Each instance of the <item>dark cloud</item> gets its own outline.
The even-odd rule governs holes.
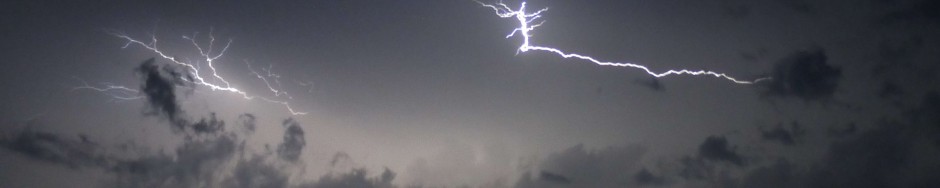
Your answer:
[[[336,153],[335,153],[330,162],[331,167],[336,167],[337,165],[341,165],[352,162],[350,157],[347,153],[343,152],[338,152]]]
[[[651,77],[647,79],[638,79],[634,81],[634,83],[651,89],[655,91],[664,91],[665,89],[664,87],[659,80],[655,77]]]
[[[746,188],[779,188],[802,187],[797,176],[797,171],[795,166],[786,160],[782,159],[769,166],[763,166],[755,169],[745,175],[741,183],[741,187]]]
[[[549,182],[553,183],[562,184],[568,184],[572,182],[566,177],[562,175],[546,171],[540,171],[539,175],[539,179]]]
[[[841,70],[828,64],[825,52],[821,49],[815,49],[806,51],[798,51],[779,61],[775,66],[771,75],[772,79],[764,83],[763,88],[763,95],[773,97],[793,97],[809,101],[827,100],[832,98],[841,76]]]
[[[610,147],[598,150],[591,150],[585,149],[583,145],[577,145],[558,153],[552,154],[539,164],[539,172],[536,177],[532,177],[528,172],[517,181],[515,187],[523,188],[528,187],[555,187],[559,186],[570,187],[619,187],[630,186],[638,184],[633,175],[640,169],[638,163],[646,152],[647,148],[635,145],[620,147]]]
[[[884,79],[884,85],[877,93],[883,98],[902,96],[910,88],[903,88],[908,85],[896,84],[908,82],[907,80],[931,80],[936,79],[936,69],[926,63],[934,64],[928,61],[918,61],[918,57],[923,55],[927,46],[924,38],[919,36],[910,37],[898,39],[886,38],[878,43],[878,47],[876,52],[878,56],[877,62],[871,68],[871,73],[879,78]]]
[[[337,175],[331,174],[323,175],[318,182],[303,184],[298,187],[307,188],[348,188],[352,187],[359,188],[390,188],[397,187],[391,184],[397,174],[387,168],[386,167],[382,174],[377,177],[369,177],[367,170],[359,168],[351,171],[352,172]]]
[[[925,94],[923,100],[919,104],[920,106],[914,109],[907,112],[907,114],[913,118],[914,123],[928,125],[927,128],[932,131],[939,131],[934,129],[940,128],[940,92],[932,91]]]
[[[286,129],[283,142],[278,147],[276,153],[249,154],[249,158],[245,157],[245,140],[231,132],[226,132],[225,123],[214,113],[197,121],[192,122],[186,117],[190,117],[178,104],[176,87],[186,85],[186,75],[167,65],[159,65],[151,58],[135,69],[143,77],[142,90],[153,113],[167,119],[174,133],[184,140],[173,152],[168,154],[161,151],[156,154],[134,151],[130,153],[114,153],[98,146],[83,134],[75,139],[66,139],[56,134],[30,131],[23,131],[11,136],[0,138],[0,146],[29,158],[75,168],[83,167],[99,169],[114,176],[113,181],[103,183],[111,187],[287,187],[290,177],[284,167],[276,166],[282,161],[294,162],[298,160],[306,143],[303,130],[296,120],[289,118],[283,121],[283,125]],[[365,170],[358,170],[350,174],[336,177],[324,178],[327,182],[314,184],[334,186],[346,183],[362,183],[358,178],[365,175]],[[388,170],[379,177],[366,179],[376,187],[389,187],[395,174]],[[256,117],[251,114],[241,114],[238,119],[248,133],[253,132],[256,128]]]
[[[761,130],[761,138],[765,140],[773,141],[777,141],[785,145],[794,145],[798,137],[800,137],[805,134],[806,130],[801,127],[800,124],[794,121],[795,122],[791,122],[789,129],[786,128],[781,124],[776,125],[773,129],[769,130]]]
[[[766,48],[761,47],[754,50],[740,52],[740,57],[744,60],[748,62],[753,62],[755,63],[760,61],[768,56],[770,51]]]
[[[664,177],[653,175],[648,169],[644,168],[641,169],[641,170],[634,175],[634,180],[640,185],[661,185],[665,183],[665,181]]]
[[[814,7],[808,2],[804,0],[775,0],[779,3],[780,3],[789,9],[797,12],[812,15],[816,15],[817,11],[815,7]]]
[[[876,127],[861,130],[855,122],[830,129],[828,135],[841,138],[827,144],[828,148],[820,161],[797,163],[785,158],[779,158],[768,164],[748,163],[728,143],[724,137],[716,136],[709,137],[700,145],[698,155],[686,156],[679,160],[677,172],[664,174],[662,178],[668,180],[672,174],[687,180],[683,186],[698,185],[694,182],[704,182],[705,187],[851,187],[935,187],[940,184],[940,161],[936,160],[940,152],[940,97],[940,93],[928,92],[916,106],[905,112],[901,119],[893,120],[886,118],[874,123]],[[779,126],[769,131],[762,131],[762,136],[786,143],[790,139],[795,139],[794,132],[801,132],[802,128],[792,128],[788,130]],[[721,163],[731,163],[735,166],[757,166],[754,168],[724,168]],[[635,175],[639,180],[643,176],[652,177],[652,173],[648,176],[642,170]]]
[[[753,170],[746,175],[742,183],[743,187],[851,187],[855,188],[878,187],[935,187],[940,184],[940,163],[937,159],[940,148],[934,141],[940,137],[938,116],[940,116],[940,95],[928,93],[919,105],[908,112],[907,119],[897,120],[883,120],[874,127],[860,132],[854,123],[832,133],[843,138],[830,144],[824,158],[807,169],[801,170],[787,160],[781,160],[774,164]],[[856,136],[853,132],[859,132]]]
[[[933,0],[921,0],[912,4],[900,10],[893,11],[885,15],[883,19],[886,24],[899,23],[904,22],[922,24],[934,24],[932,25],[940,24],[940,10],[940,2]]]
[[[145,95],[152,113],[158,115],[165,116],[172,124],[176,126],[176,130],[181,130],[189,123],[183,115],[184,113],[177,101],[177,96],[174,89],[178,85],[184,85],[185,81],[183,81],[181,75],[186,75],[177,71],[171,66],[164,66],[157,63],[154,58],[150,58],[142,63],[135,71],[143,77],[144,81],[141,90]]]
[[[721,3],[722,12],[725,16],[738,19],[747,17],[751,14],[751,10],[752,8],[750,6],[738,3],[732,2],[728,0],[722,0]]]
[[[878,91],[878,96],[882,98],[888,98],[900,96],[904,94],[904,92],[902,88],[898,85],[894,83],[890,82],[887,82],[883,83],[881,88]]]
[[[685,156],[679,160],[679,165],[682,166],[680,170],[677,175],[685,179],[704,179],[710,177],[713,171],[714,167],[711,165],[707,164],[705,160],[699,157]]]
[[[196,134],[209,134],[216,133],[220,131],[224,131],[225,123],[217,118],[215,113],[211,113],[209,118],[204,118],[199,121],[195,123],[191,126],[193,130]]]
[[[141,157],[136,159],[118,161],[110,170],[117,175],[115,187],[178,187],[221,186],[217,184],[222,180],[219,173],[229,160],[233,159],[239,148],[232,136],[221,136],[216,138],[203,140],[189,140],[177,149],[175,156],[161,154]]]
[[[255,131],[257,126],[256,127],[257,120],[254,114],[246,113],[238,116],[240,117],[238,117],[240,123],[245,130],[246,131],[250,133]]]
[[[893,127],[885,127],[876,131],[870,131],[853,140],[833,144],[821,168],[815,174],[812,183],[815,187],[896,187],[891,185],[889,173],[898,171],[902,164],[909,157],[910,143],[905,139],[899,137],[900,130]]]
[[[82,139],[65,139],[55,134],[29,131],[24,131],[11,138],[4,138],[0,143],[5,148],[33,159],[74,168],[96,168],[115,175],[113,182],[104,183],[114,187],[195,187],[207,185],[215,185],[219,180],[219,172],[235,155],[241,148],[236,146],[236,140],[230,136],[219,136],[212,138],[205,138],[201,140],[187,139],[182,146],[178,147],[173,155],[161,153],[155,155],[139,153],[130,155],[139,157],[124,157],[120,155],[110,154],[104,149],[94,144],[86,137]]]
[[[698,153],[701,158],[712,161],[722,161],[741,166],[745,165],[744,159],[735,151],[736,147],[729,145],[727,139],[722,136],[709,136],[699,147]]]
[[[82,167],[103,165],[107,163],[107,159],[97,154],[97,145],[91,142],[85,137],[80,136],[80,140],[62,138],[58,135],[50,133],[26,130],[9,137],[0,138],[0,145],[4,148],[24,155],[30,158],[51,163],[64,165],[73,169]]]
[[[830,137],[842,137],[853,134],[858,131],[856,130],[858,129],[856,124],[855,123],[851,123],[843,127],[829,127],[827,130],[827,135]]]
[[[288,178],[281,168],[278,168],[264,161],[264,157],[256,157],[246,161],[240,161],[235,167],[232,177],[223,181],[223,187],[239,188],[243,187],[246,188],[250,187],[255,188],[282,188],[288,186]]]
[[[289,161],[297,161],[303,150],[306,144],[304,136],[304,132],[299,123],[292,118],[289,118],[283,121],[283,125],[286,129],[283,138],[283,142],[278,146],[277,151],[278,156],[283,159]]]
[[[23,131],[13,136],[0,139],[0,147],[21,154],[29,158],[73,168],[95,168],[114,175],[113,179],[103,184],[108,187],[288,187],[289,179],[284,167],[279,167],[265,159],[269,158],[267,154],[257,155],[247,159],[243,155],[246,150],[234,134],[203,134],[199,137],[188,137],[171,155],[160,152],[156,154],[138,153],[131,153],[130,157],[112,154],[96,145],[88,137],[77,137],[81,139],[66,139],[55,134],[30,131]],[[376,185],[389,185],[395,174],[388,170],[379,177],[368,180]],[[338,179],[329,179],[328,185],[341,185],[336,183],[357,181],[358,174],[340,176]],[[365,172],[361,170],[355,173]]]
[[[738,179],[730,174],[729,173],[728,165],[721,165],[724,163],[717,163],[705,159],[701,157],[696,157],[686,156],[679,160],[680,168],[677,175],[685,180],[686,184],[692,185],[703,184],[699,186],[689,186],[692,187],[736,187]]]
[[[918,66],[918,62],[914,59],[921,54],[925,46],[925,43],[923,37],[917,36],[910,37],[901,39],[893,39],[889,38],[883,39],[878,45],[877,52],[876,52],[879,57],[878,62],[871,69],[873,75],[887,77],[894,77],[889,73],[894,73],[899,71],[908,74],[913,71],[917,72],[915,76],[920,79],[929,78],[929,75],[922,75],[925,74],[933,74],[933,70],[928,73],[921,73],[923,67]]]

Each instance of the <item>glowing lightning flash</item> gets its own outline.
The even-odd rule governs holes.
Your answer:
[[[546,21],[542,20],[537,23],[532,23],[542,16],[540,14],[548,10],[548,8],[544,8],[532,13],[525,13],[525,2],[522,2],[518,10],[513,10],[501,2],[494,5],[487,4],[477,1],[480,5],[493,9],[498,16],[502,18],[516,18],[519,22],[520,26],[507,35],[506,38],[514,37],[517,34],[521,35],[523,42],[516,53],[522,52],[526,52],[530,50],[537,50],[551,52],[559,55],[565,58],[576,58],[589,61],[601,66],[629,67],[644,70],[648,74],[657,77],[662,77],[675,74],[676,75],[684,74],[695,75],[709,75],[726,79],[739,84],[751,84],[770,79],[769,77],[761,78],[749,81],[736,79],[723,73],[702,70],[692,71],[684,69],[680,70],[669,70],[665,72],[659,73],[654,72],[645,66],[632,63],[624,63],[600,61],[592,57],[573,53],[567,53],[555,48],[531,45],[530,42],[530,31],[541,25]]]
[[[157,44],[158,41],[155,35],[151,35],[151,41],[146,43],[128,36],[127,34],[111,33],[111,34],[128,42],[121,48],[127,48],[135,44],[153,52],[163,58],[186,68],[192,79],[182,78],[184,80],[192,83],[210,88],[213,91],[225,91],[239,95],[248,100],[259,99],[268,102],[279,104],[283,106],[293,115],[305,115],[306,112],[295,111],[287,101],[276,100],[259,96],[253,96],[233,86],[221,76],[217,72],[213,62],[222,57],[233,41],[229,39],[221,50],[214,51],[215,38],[210,31],[208,45],[205,49],[197,42],[196,38],[198,33],[196,33],[191,36],[183,36],[184,39],[189,40],[198,51],[203,60],[199,61],[183,61],[169,55],[158,49]],[[104,87],[93,87],[82,81],[84,85],[73,89],[90,89],[105,93],[117,99],[127,100],[141,98],[137,90],[122,86],[108,84]],[[263,77],[248,66],[251,72],[258,76],[277,97],[283,95],[291,98],[286,92],[276,89]],[[199,64],[203,63],[207,65],[212,76],[211,82],[201,76]],[[272,74],[268,68],[268,77],[274,77],[276,80],[279,75]],[[278,85],[279,81],[275,80]]]
[[[109,83],[101,83],[105,87],[98,87],[92,86],[83,80],[78,78],[74,78],[82,82],[84,84],[81,86],[75,87],[71,90],[85,89],[89,89],[97,91],[103,93],[112,97],[116,99],[123,100],[133,100],[143,98],[139,94],[139,90],[129,88],[124,86],[116,85]]]

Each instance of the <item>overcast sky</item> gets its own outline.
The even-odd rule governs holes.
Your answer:
[[[101,2],[3,1],[0,5],[1,44],[0,107],[0,187],[586,187],[937,187],[940,183],[940,55],[940,1],[922,0],[726,0],[528,1],[529,12],[548,7],[539,19],[546,23],[530,32],[532,45],[551,47],[605,61],[642,64],[657,73],[673,69],[710,70],[746,80],[771,77],[755,84],[740,84],[710,76],[673,75],[656,78],[637,68],[603,66],[542,51],[519,52],[520,36],[505,38],[519,23],[513,18],[502,18],[476,1],[414,1],[194,2],[140,1]],[[246,95],[220,90],[192,82],[197,76],[212,84],[225,85],[210,70]],[[153,45],[166,55],[196,67],[198,75],[143,46]],[[209,67],[196,45],[213,55],[230,46]],[[83,87],[124,86],[134,91],[99,91]],[[504,1],[510,8],[518,8],[522,1]]]

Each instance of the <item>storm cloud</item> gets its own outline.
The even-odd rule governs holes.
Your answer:
[[[773,128],[769,130],[761,130],[760,133],[762,139],[769,141],[776,141],[782,144],[787,145],[793,145],[797,143],[797,139],[803,136],[806,132],[799,123],[795,122],[791,122],[789,127],[784,127],[783,124],[778,124]]]
[[[176,130],[181,130],[189,123],[184,114],[183,110],[178,103],[178,98],[176,92],[176,86],[186,85],[180,76],[186,74],[179,72],[171,66],[158,63],[153,57],[143,62],[139,67],[134,70],[143,78],[143,84],[140,91],[145,95],[151,109],[150,113],[156,115],[163,116],[175,126]]]
[[[304,137],[304,132],[298,123],[293,119],[289,118],[283,121],[283,125],[286,129],[283,138],[283,142],[279,144],[277,149],[277,153],[279,157],[285,160],[292,161],[297,161],[302,153],[303,149],[306,145],[306,141]]]
[[[721,136],[710,136],[699,146],[698,155],[704,159],[712,161],[721,162],[728,162],[735,165],[742,166],[746,164],[745,159],[736,152],[736,147],[730,145],[725,137]]]
[[[842,73],[840,69],[829,64],[826,53],[820,48],[815,49],[795,52],[777,62],[772,71],[771,75],[772,79],[762,85],[762,92],[764,96],[785,98],[790,97],[801,99],[805,101],[825,101],[831,99],[839,84]]]
[[[99,150],[98,145],[90,141],[84,137],[79,137],[82,139],[74,139],[64,138],[56,134],[27,129],[19,132],[13,135],[8,135],[0,139],[0,144],[3,148],[11,150],[37,160],[64,165],[73,168],[104,165],[108,163],[108,159],[98,154]]]
[[[627,185],[648,184],[656,178],[648,179],[637,179],[634,174],[642,171],[638,163],[647,151],[646,147],[634,145],[619,147],[612,147],[595,150],[589,149],[582,145],[576,145],[565,150],[551,155],[540,163],[538,167],[540,170],[534,175],[528,174],[522,175],[515,186],[520,188],[531,187],[622,187]]]

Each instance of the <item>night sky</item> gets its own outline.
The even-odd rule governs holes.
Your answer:
[[[538,18],[546,23],[530,32],[532,45],[550,47],[607,61],[641,64],[656,72],[678,69],[715,71],[745,80],[771,78],[750,85],[711,76],[673,75],[656,78],[637,68],[604,66],[543,51],[519,51],[521,36],[505,38],[520,23],[513,18],[502,18],[476,1],[314,1],[266,3],[250,1],[0,1],[0,88],[0,187],[639,187],[940,187],[940,20],[940,0],[708,0],[528,1],[527,11],[550,8]],[[211,88],[194,81],[198,77],[209,83],[235,87],[245,95]],[[144,47],[155,44],[161,53],[199,69],[199,74]],[[223,55],[208,65],[199,48],[215,57],[230,42]],[[522,1],[504,1],[510,8],[517,9]],[[119,85],[130,90],[94,90]],[[121,35],[144,43],[137,45]]]

